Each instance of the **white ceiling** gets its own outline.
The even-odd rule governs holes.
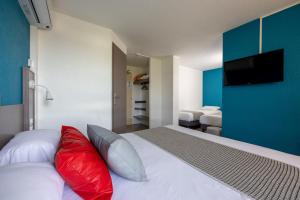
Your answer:
[[[267,14],[297,2],[294,0],[191,0],[54,0],[54,6],[55,10],[74,17],[112,29],[126,44],[130,53],[140,53],[150,56],[160,56],[175,55],[180,57],[182,65],[204,69],[216,67],[222,65],[222,33],[230,29]]]
[[[149,58],[141,55],[133,54],[129,53],[128,55],[127,53],[127,66],[144,67],[148,67],[149,65]]]

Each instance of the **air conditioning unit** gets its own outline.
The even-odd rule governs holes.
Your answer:
[[[49,10],[47,2],[47,0],[18,0],[21,7],[26,17],[30,24],[39,28],[48,30],[52,28],[51,19]]]

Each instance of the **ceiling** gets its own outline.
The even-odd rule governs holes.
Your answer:
[[[149,65],[149,58],[142,55],[134,54],[130,53],[128,54],[127,55],[127,66],[144,67],[148,67]]]
[[[203,69],[214,68],[222,65],[222,33],[235,27],[262,16],[280,9],[297,2],[294,0],[196,0],[54,0],[54,9],[62,13],[102,26],[112,29],[122,40],[127,45],[129,53],[140,53],[149,56],[160,56],[175,55],[180,57],[181,65]]]

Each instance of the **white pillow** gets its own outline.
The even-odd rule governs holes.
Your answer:
[[[217,111],[215,110],[220,110],[220,107],[216,106],[205,106],[200,109],[207,110],[212,110]]]
[[[4,200],[61,200],[63,194],[64,182],[55,169],[50,163],[17,163],[17,164],[6,166],[0,168],[0,198]]]
[[[18,134],[6,144],[0,152],[0,166],[8,165],[10,164],[22,162],[54,162],[54,158],[60,138],[59,132],[54,130],[36,130],[30,131],[22,132]]]

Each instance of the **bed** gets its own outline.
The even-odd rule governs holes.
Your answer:
[[[222,127],[222,115],[220,114],[212,114],[210,115],[204,115],[200,116],[200,123],[203,125],[217,127]]]
[[[179,125],[184,127],[191,128],[199,128],[200,126],[200,121],[199,121],[201,116],[204,115],[208,115],[219,114],[222,112],[219,110],[214,110],[200,109],[198,110],[183,110],[179,112]]]
[[[199,120],[200,116],[204,113],[192,111],[181,111],[179,114],[179,125],[184,127],[191,128],[196,128],[200,127],[200,123]]]
[[[143,199],[148,200],[185,199],[194,200],[192,199],[219,200],[249,200],[253,198],[227,185],[205,173],[200,171],[195,167],[153,143],[148,141],[134,133],[122,134],[135,148],[143,161],[149,180],[148,182],[135,182],[129,181],[118,176],[111,172],[114,187],[113,200],[125,200]],[[258,155],[291,165],[295,167],[299,170],[300,166],[300,158],[296,156],[246,143],[224,138],[177,126],[167,126],[168,129],[178,131],[182,136],[189,135],[229,147],[244,151],[253,155]],[[81,199],[67,186],[65,186],[63,200],[77,200]],[[297,190],[299,193],[299,181],[297,184]]]

